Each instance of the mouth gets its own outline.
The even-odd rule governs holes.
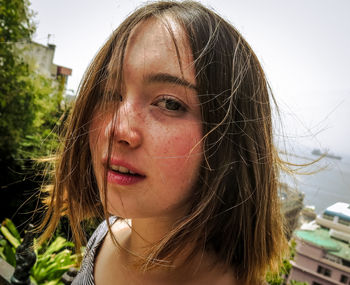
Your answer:
[[[104,168],[107,172],[107,182],[111,184],[117,185],[126,186],[138,183],[143,181],[146,179],[146,175],[138,169],[133,166],[127,162],[118,158],[114,157],[113,156],[109,158],[107,156],[102,159],[102,164]]]
[[[135,177],[139,176],[140,177],[145,177],[145,176],[133,171],[126,167],[118,165],[111,165],[108,167],[108,171],[109,170],[116,173],[123,175],[135,176]]]
[[[118,185],[126,186],[138,183],[145,180],[146,176],[145,175],[136,169],[124,162],[116,160],[112,158],[108,165],[107,163],[105,166],[107,169],[107,181],[110,183]]]

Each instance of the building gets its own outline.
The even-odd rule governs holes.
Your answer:
[[[24,43],[18,43],[17,46],[20,50],[24,60],[34,67],[37,73],[50,77],[57,80],[59,84],[60,88],[65,89],[67,84],[68,76],[72,75],[72,69],[62,66],[54,64],[53,62],[55,51],[56,46],[52,44],[49,44],[46,46],[32,41]]]
[[[350,284],[350,205],[345,203],[336,203],[325,210],[323,214],[317,217],[315,221],[302,226],[300,230],[295,231],[294,235],[297,243],[295,260],[291,262],[293,267],[289,275],[288,280],[294,280],[303,282],[307,282],[311,285]]]

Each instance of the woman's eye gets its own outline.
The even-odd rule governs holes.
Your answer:
[[[155,105],[169,111],[178,111],[185,112],[186,110],[186,109],[183,105],[183,104],[176,100],[172,98],[163,97],[163,98],[158,101]]]

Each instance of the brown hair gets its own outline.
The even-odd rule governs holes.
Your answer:
[[[204,158],[199,178],[192,197],[191,207],[187,215],[175,225],[174,229],[152,248],[148,260],[162,260],[173,257],[182,252],[183,245],[190,243],[196,244],[195,250],[209,249],[214,251],[219,261],[234,271],[236,277],[249,284],[253,284],[262,280],[268,268],[276,269],[286,245],[283,229],[277,190],[280,161],[273,144],[271,111],[269,86],[259,62],[253,51],[235,28],[215,13],[196,2],[189,1],[179,2],[159,1],[140,8],[128,17],[117,29],[101,49],[85,74],[76,102],[68,123],[63,145],[57,157],[53,186],[49,187],[49,195],[47,213],[42,224],[42,228],[47,227],[42,238],[47,238],[55,229],[63,212],[68,216],[77,248],[81,246],[83,234],[81,221],[89,217],[106,216],[100,197],[92,167],[89,145],[89,126],[95,106],[112,99],[113,95],[105,91],[107,83],[112,76],[108,70],[108,66],[111,61],[117,69],[113,74],[113,81],[120,85],[122,80],[122,64],[128,38],[133,28],[139,23],[154,16],[167,24],[166,17],[170,17],[182,26],[192,49],[196,74],[196,83],[201,104],[203,127]]]

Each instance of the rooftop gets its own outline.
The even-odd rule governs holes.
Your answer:
[[[326,250],[328,253],[346,260],[350,262],[350,244],[333,238],[329,235],[329,230],[320,228],[313,230],[298,230],[294,233],[298,238],[322,248]]]
[[[337,202],[326,209],[325,212],[326,214],[334,216],[339,216],[339,217],[344,219],[345,220],[350,221],[350,206],[348,203],[338,202]]]

